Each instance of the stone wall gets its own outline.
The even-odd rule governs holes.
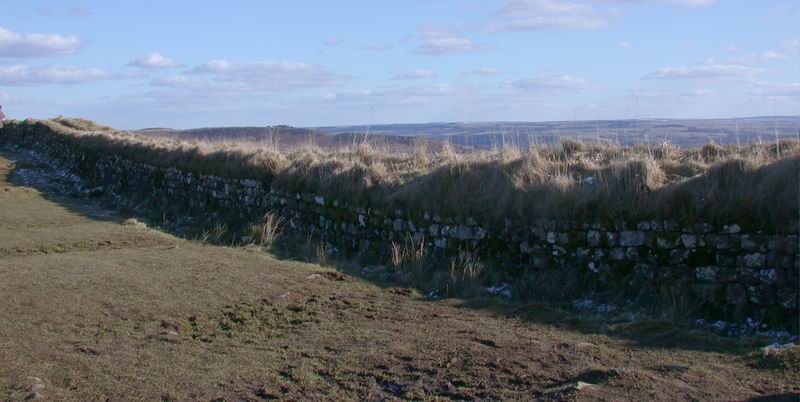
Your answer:
[[[790,224],[780,233],[746,232],[735,223],[719,226],[701,223],[682,225],[668,219],[642,222],[571,222],[540,220],[528,222],[507,221],[499,227],[484,226],[473,218],[434,216],[423,211],[387,210],[350,205],[312,193],[290,193],[261,182],[197,174],[168,167],[148,165],[83,150],[41,131],[45,126],[7,125],[0,133],[0,141],[29,149],[64,166],[95,185],[104,187],[124,196],[135,194],[139,199],[146,198],[151,206],[165,206],[196,216],[217,212],[237,215],[244,221],[254,221],[268,211],[275,211],[287,219],[289,229],[303,235],[312,233],[346,251],[385,259],[392,242],[423,244],[428,255],[450,255],[462,249],[476,250],[483,258],[501,262],[492,269],[507,269],[517,275],[548,271],[580,276],[587,290],[617,289],[628,297],[680,297],[700,315],[711,314],[731,320],[751,318],[791,327],[796,333],[798,324],[798,281],[800,274],[797,225]]]

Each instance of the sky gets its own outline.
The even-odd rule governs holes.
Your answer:
[[[650,118],[720,118],[772,115],[800,115],[800,2],[775,0],[389,0],[201,1],[25,1],[0,1],[0,103],[9,118],[69,116],[83,117],[120,128],[294,125],[303,127],[358,124],[493,121],[539,121]]]

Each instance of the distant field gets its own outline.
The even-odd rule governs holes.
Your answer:
[[[70,196],[59,189],[64,176],[31,155],[0,149],[0,400],[176,400],[384,400],[407,399],[467,400],[562,400],[566,399],[679,400],[745,400],[763,397],[795,401],[800,390],[798,347],[770,353],[759,352],[760,341],[741,341],[683,332],[664,322],[636,322],[602,327],[546,304],[508,305],[494,299],[430,301],[411,290],[362,280],[318,265],[282,260],[252,247],[220,247],[181,239],[128,221],[87,198]]]
[[[406,149],[421,141],[426,141],[431,148],[439,148],[444,141],[460,149],[488,150],[510,146],[525,148],[532,146],[556,144],[565,139],[625,146],[640,144],[658,144],[666,142],[674,146],[689,147],[702,146],[710,141],[730,145],[800,138],[800,116],[779,116],[730,119],[674,119],[607,120],[564,122],[500,122],[389,124],[300,128],[285,126],[261,127],[215,127],[180,130],[161,128],[137,130],[133,132],[153,137],[214,142],[235,142],[268,143],[287,149],[311,144],[324,148],[341,148],[364,142],[389,149]]]
[[[667,142],[675,146],[690,147],[702,146],[712,140],[720,144],[743,144],[755,142],[773,142],[777,139],[798,139],[800,135],[800,116],[769,116],[763,117],[720,119],[646,119],[578,121],[531,122],[426,123],[416,124],[391,124],[319,127],[313,130],[329,134],[354,133],[370,133],[381,136],[420,136],[438,139],[446,139],[453,144],[470,148],[489,149],[511,145],[524,148],[533,145],[554,144],[564,139],[569,139],[626,146],[649,143],[656,144]]]

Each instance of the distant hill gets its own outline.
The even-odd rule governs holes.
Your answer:
[[[800,130],[800,116],[767,116],[730,119],[653,119],[532,122],[502,122],[448,123],[444,122],[413,124],[397,124],[317,127],[317,131],[330,134],[369,132],[377,135],[398,136],[423,136],[435,138],[446,138],[454,144],[469,147],[486,148],[505,143],[523,146],[534,144],[558,142],[562,138],[584,139],[613,142],[625,145],[666,140],[677,145],[686,146],[702,145],[711,140],[722,144],[745,143],[759,140],[774,141],[777,133],[779,138],[797,138]]]
[[[299,128],[282,125],[267,127],[226,127],[179,130],[164,128],[151,128],[134,131],[149,136],[214,142],[237,141],[272,143],[281,148],[294,148],[309,144],[313,144],[325,148],[335,148],[366,142],[376,146],[406,148],[413,145],[420,138],[425,138],[430,148],[439,149],[445,140],[459,148],[487,149],[508,144],[523,147],[531,145],[555,143],[565,138],[606,142],[628,145],[666,141],[681,146],[696,146],[704,144],[711,140],[721,144],[731,144],[764,141],[773,141],[777,138],[798,138],[800,131],[800,116],[766,116],[729,119],[655,119],[531,122],[443,122],[408,124],[391,124],[317,127],[313,128]]]

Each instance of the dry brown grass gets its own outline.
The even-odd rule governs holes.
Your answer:
[[[273,210],[264,215],[260,222],[257,223],[250,226],[250,236],[252,243],[261,247],[268,248],[281,236],[285,225],[285,219],[276,214]]]
[[[750,355],[750,365],[756,367],[764,369],[781,370],[800,374],[800,346],[794,345],[793,346],[774,348],[765,348],[759,353],[754,353]]]
[[[710,143],[701,148],[682,149],[667,143],[629,147],[565,140],[557,145],[521,149],[506,145],[493,152],[459,152],[446,144],[438,151],[428,150],[422,141],[415,142],[406,152],[390,152],[362,143],[335,150],[324,150],[310,145],[291,151],[281,151],[268,144],[214,144],[156,139],[112,130],[84,120],[59,118],[54,120],[11,122],[8,129],[36,125],[49,126],[59,139],[78,146],[91,155],[115,155],[147,163],[233,178],[253,178],[292,192],[313,192],[355,204],[409,209],[447,216],[472,216],[489,223],[501,222],[503,218],[531,219],[537,218],[607,220],[620,219],[674,218],[678,220],[720,222],[738,221],[759,226],[781,226],[798,220],[798,173],[800,169],[800,141],[723,146]]]

